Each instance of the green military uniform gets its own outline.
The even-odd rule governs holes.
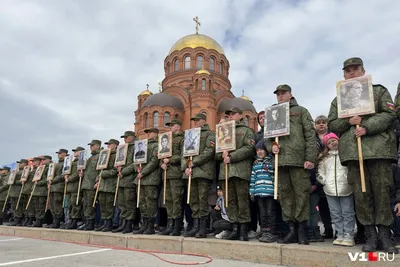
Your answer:
[[[20,202],[17,210],[17,204],[20,192],[21,192],[22,186],[21,178],[24,167],[25,166],[19,166],[19,169],[16,174],[14,183],[11,188],[10,193],[11,203],[11,207],[14,212],[14,222],[10,225],[13,226],[22,226],[23,215],[23,208],[21,205],[21,200]],[[25,159],[22,159],[16,163],[26,163],[27,165],[28,161]]]
[[[238,224],[240,224],[240,238],[243,242],[248,240],[247,233],[247,223],[251,221],[249,205],[249,181],[255,154],[254,141],[254,131],[245,125],[245,121],[242,119],[235,122],[236,150],[229,152],[230,162],[228,165],[228,205],[227,214],[233,225],[233,230],[228,239],[236,239],[238,236]],[[225,172],[226,164],[223,162],[222,153],[218,153],[216,156],[216,160],[221,160],[219,178],[221,180],[225,180]],[[233,113],[243,114],[241,110],[237,108],[233,108],[230,110],[226,111],[226,114]],[[222,183],[224,192],[226,192],[225,183]]]
[[[133,163],[135,147],[133,142],[131,143],[127,143],[128,147],[126,163],[122,168],[121,173],[118,192],[118,207],[120,210],[120,218],[122,222],[121,226],[112,232],[117,232],[128,233],[132,232],[132,228],[133,220],[136,218],[137,194],[136,184],[133,184],[137,174],[135,170],[135,164]],[[132,131],[127,131],[120,137],[123,138],[130,136],[135,136],[135,133]]]
[[[23,210],[25,218],[29,218],[27,219],[29,220],[24,222],[24,226],[28,226],[33,224],[35,217],[35,213],[34,204],[32,203],[29,205],[27,209],[26,208],[27,203],[31,194],[32,189],[33,185],[33,178],[36,171],[37,167],[33,167],[30,171],[26,181],[24,182],[24,186],[22,192],[20,203],[21,207]],[[41,161],[41,159],[39,158],[34,158],[33,160]]]
[[[2,174],[0,177],[0,225],[2,225],[4,217],[4,212],[2,211],[6,198],[7,193],[9,188],[9,185],[7,185],[8,178],[9,174]]]
[[[190,206],[192,210],[193,221],[194,225],[191,231],[185,233],[185,236],[192,237],[196,235],[199,237],[204,237],[203,233],[206,227],[206,219],[208,218],[209,212],[208,195],[212,181],[215,179],[215,169],[216,165],[215,160],[215,134],[210,129],[208,124],[206,124],[201,128],[199,150],[199,155],[192,157],[192,172],[190,194]],[[206,115],[200,113],[194,116],[191,120],[201,119],[206,120]],[[182,157],[182,169],[184,172],[188,165],[187,158]],[[185,174],[184,179],[187,178]]]
[[[42,174],[40,180],[36,182],[35,190],[34,190],[32,195],[33,195],[30,205],[34,205],[35,214],[36,220],[34,227],[42,227],[43,221],[44,223],[45,212],[47,197],[48,188],[47,187],[47,177],[48,167],[49,163],[44,165],[45,166]],[[44,156],[44,159],[50,159],[51,161],[51,156]],[[37,168],[36,171],[38,170]]]

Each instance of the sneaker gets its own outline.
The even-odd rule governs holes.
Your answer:
[[[229,232],[227,231],[222,231],[222,232],[216,235],[215,234],[215,238],[220,239],[222,239],[228,236],[229,234]]]
[[[344,239],[344,238],[345,237],[341,236],[338,235],[337,237],[333,242],[334,245],[342,245],[342,243]]]
[[[248,237],[249,239],[253,239],[257,237],[257,233],[255,231],[251,230],[248,232]]]
[[[349,234],[345,234],[344,238],[341,243],[342,246],[346,246],[351,247],[355,246],[355,242],[353,236]]]

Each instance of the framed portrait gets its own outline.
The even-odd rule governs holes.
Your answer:
[[[142,139],[144,140],[135,141],[134,159],[134,163],[137,164],[142,164],[147,163],[147,155],[148,139]]]
[[[7,184],[9,185],[13,185],[15,181],[16,177],[17,169],[13,169],[13,171],[12,169],[8,178]]]
[[[29,166],[25,166],[22,172],[21,179],[21,181],[27,181],[29,174],[31,170],[31,167]]]
[[[47,177],[47,181],[49,181],[53,180],[55,173],[55,167],[56,163],[50,163],[48,168]]]
[[[236,142],[235,125],[235,121],[233,120],[231,121],[230,121],[219,124],[216,125],[216,153],[227,151],[231,151],[236,149]]]
[[[102,151],[101,149],[99,156],[96,168],[96,170],[103,170],[107,168],[111,150],[107,149],[103,149]]]
[[[116,156],[115,165],[116,166],[122,166],[126,164],[126,161],[128,149],[128,145],[124,144],[117,146]]]
[[[84,150],[80,151],[79,152],[79,153],[77,165],[77,170],[84,170],[86,166],[87,158],[87,152]]]
[[[198,128],[194,128],[186,130],[185,129],[184,144],[183,155],[184,157],[195,156],[199,154],[200,139],[200,135],[201,129],[199,126]]]
[[[288,135],[290,134],[290,120],[289,101],[284,103],[278,104],[272,106],[265,109],[264,133],[264,138],[270,138]]]
[[[170,157],[172,156],[172,132],[170,131],[159,135],[158,146],[158,158],[160,159]]]
[[[65,175],[69,174],[71,173],[72,163],[72,156],[66,156],[64,159],[62,174]]]
[[[338,118],[344,118],[369,114],[375,113],[375,106],[373,92],[372,79],[372,75],[364,75],[364,76],[337,82],[336,90],[337,92],[337,102]]]
[[[33,180],[33,182],[40,181],[43,174],[46,166],[44,165],[42,165],[40,166],[36,169],[32,182]]]

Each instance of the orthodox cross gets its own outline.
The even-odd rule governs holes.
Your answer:
[[[198,16],[196,16],[196,17],[192,19],[195,21],[196,25],[195,29],[196,27],[196,34],[198,34],[199,25],[200,27],[201,25],[201,24],[198,18]]]
[[[147,89],[148,91],[149,85],[149,84],[146,84]]]
[[[242,90],[242,96],[244,96],[244,90]]]
[[[160,82],[158,83],[159,87],[159,92],[163,91],[162,90],[162,83]]]

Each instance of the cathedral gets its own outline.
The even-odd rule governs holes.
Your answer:
[[[236,97],[231,91],[231,84],[229,78],[230,65],[222,47],[211,37],[198,33],[199,22],[196,16],[196,33],[185,36],[177,41],[170,50],[164,61],[165,77],[162,82],[160,92],[153,94],[148,88],[138,95],[138,108],[135,112],[135,132],[141,138],[145,137],[144,129],[152,127],[158,128],[162,133],[170,130],[165,124],[175,117],[183,121],[183,130],[195,127],[189,119],[198,113],[203,113],[207,115],[207,122],[211,129],[215,131],[215,126],[224,115],[225,111],[233,107],[237,107],[243,110],[244,119],[247,125],[256,132],[258,127],[257,112],[250,99],[246,96]]]

